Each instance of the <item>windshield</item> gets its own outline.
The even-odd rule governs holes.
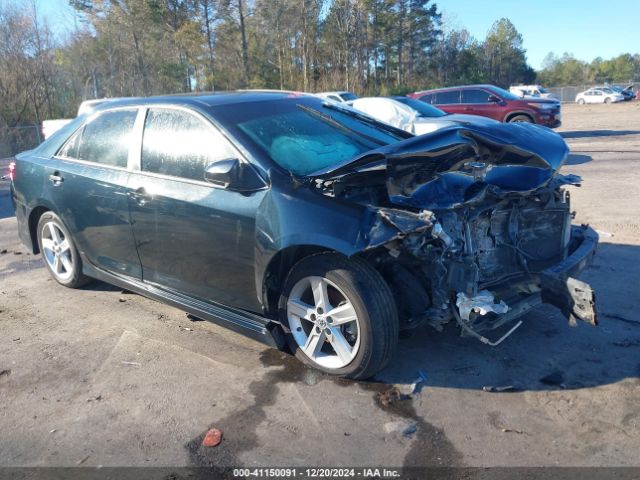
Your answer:
[[[407,138],[404,133],[368,118],[362,119],[344,112],[317,98],[303,97],[295,99],[259,102],[239,108],[235,105],[227,105],[215,108],[215,116],[224,123],[231,132],[257,149],[283,168],[296,175],[303,176],[315,171],[325,169],[358,156],[363,153]]]
[[[544,94],[549,93],[548,90],[543,87],[539,87],[539,91]]]
[[[519,100],[522,98],[520,97],[515,95],[506,90],[503,89],[499,87],[493,86],[486,87],[491,91],[495,93],[499,96],[504,99],[511,100]]]
[[[351,101],[356,99],[359,98],[358,96],[350,92],[343,92],[345,93],[341,93],[340,96],[344,101]]]
[[[419,113],[418,117],[424,118],[427,117],[442,117],[448,114],[432,105],[426,103],[412,98],[399,96],[393,97],[393,99],[404,104],[408,106]]]

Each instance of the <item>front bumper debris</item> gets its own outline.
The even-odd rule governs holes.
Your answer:
[[[575,325],[577,320],[581,320],[593,325],[597,325],[597,316],[595,294],[592,288],[586,283],[574,278],[591,263],[596,252],[598,241],[598,234],[591,228],[587,226],[582,227],[573,227],[572,238],[578,245],[566,259],[541,273],[541,297],[543,302],[551,304],[560,309],[569,320],[571,325]]]
[[[597,317],[595,293],[589,285],[575,277],[591,263],[597,249],[598,234],[588,226],[574,227],[571,234],[570,254],[561,262],[542,271],[532,281],[540,285],[530,295],[513,304],[506,305],[503,301],[497,302],[489,291],[481,291],[477,296],[470,298],[459,292],[455,308],[452,306],[454,317],[461,328],[464,335],[472,336],[484,343],[493,346],[498,345],[521,325],[522,321],[517,322],[509,331],[496,341],[492,341],[478,333],[484,330],[493,330],[516,320],[534,307],[547,302],[559,308],[574,327],[579,319],[593,325],[597,325]],[[482,318],[489,313],[497,314],[491,318]],[[477,315],[473,321],[470,317],[472,310]]]

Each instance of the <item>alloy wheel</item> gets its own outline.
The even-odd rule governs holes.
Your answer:
[[[324,277],[311,276],[303,278],[293,286],[287,302],[287,316],[291,333],[302,352],[311,360],[317,364],[326,368],[335,369],[343,368],[353,361],[358,352],[360,345],[360,326],[356,311],[346,295],[333,283]]]
[[[49,221],[43,225],[41,233],[43,256],[54,275],[61,281],[65,282],[72,277],[74,270],[74,260],[70,244],[61,228],[53,221]]]

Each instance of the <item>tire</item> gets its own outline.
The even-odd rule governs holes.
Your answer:
[[[577,102],[579,105],[583,105],[585,104],[585,100],[582,98],[581,98],[577,100]]]
[[[607,98],[609,97],[605,98],[604,103],[606,104],[610,104],[612,102],[611,99],[612,98]]]
[[[514,117],[510,118],[508,123],[513,123],[517,122],[524,123],[534,123],[533,119],[530,117],[526,115],[515,115]]]
[[[366,379],[376,374],[389,362],[396,348],[399,332],[399,324],[396,306],[391,290],[378,272],[364,260],[357,258],[348,258],[334,253],[322,253],[307,257],[295,264],[286,278],[279,301],[278,312],[289,347],[300,361],[323,372],[352,379]]]
[[[82,273],[82,263],[70,233],[62,221],[55,213],[48,211],[40,217],[37,227],[37,242],[44,262],[52,277],[62,285],[71,288],[78,288],[87,284],[91,279]]]

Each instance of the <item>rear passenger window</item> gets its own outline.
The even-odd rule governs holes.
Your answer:
[[[436,99],[434,103],[439,104],[455,104],[460,103],[460,91],[447,91],[445,92],[439,92],[435,94]]]
[[[76,159],[78,158],[78,149],[83,129],[81,129],[73,135],[61,149],[58,154],[59,156]]]
[[[429,104],[433,103],[433,94],[427,94],[422,96],[418,99],[421,101]]]
[[[112,166],[126,168],[130,143],[129,140],[137,114],[137,110],[117,110],[103,113],[87,124],[79,131],[71,137],[59,152],[61,156]]]
[[[462,90],[462,103],[469,104],[473,104],[488,103],[490,94],[484,90],[476,89],[472,89],[468,90]]]
[[[238,154],[227,140],[209,124],[192,114],[181,110],[157,108],[151,108],[148,113],[145,122],[142,148],[141,169],[144,171],[194,180],[204,181],[204,173],[206,166],[216,161],[231,158],[237,158]]]

